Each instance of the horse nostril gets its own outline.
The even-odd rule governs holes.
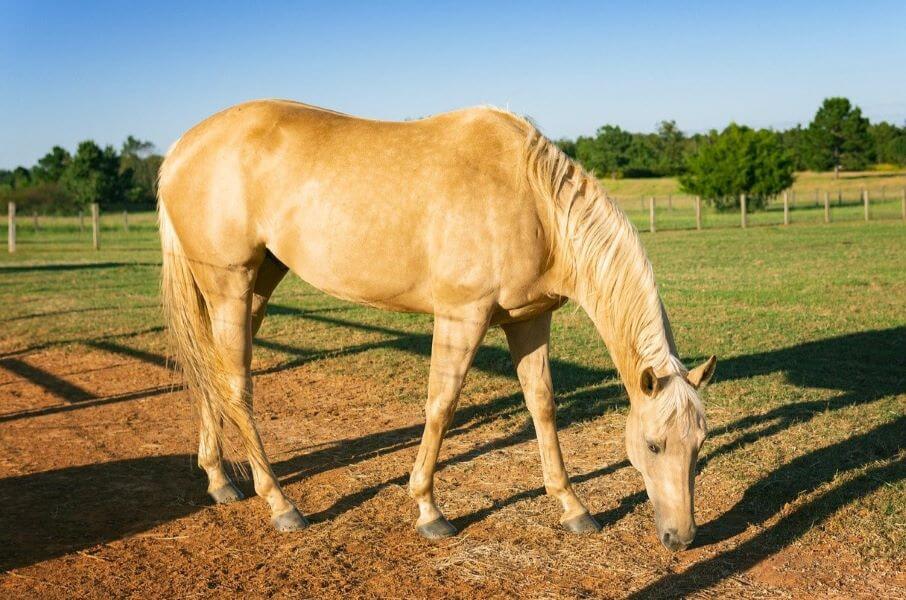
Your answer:
[[[668,550],[675,551],[683,550],[692,542],[683,542],[680,540],[676,529],[669,529],[664,532],[662,536],[662,543]]]
[[[663,537],[663,542],[665,546],[672,549],[672,546],[676,543],[677,539],[677,533],[675,529],[669,529],[664,532]]]

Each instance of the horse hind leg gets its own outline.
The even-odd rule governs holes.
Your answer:
[[[221,439],[222,425],[222,419],[214,416],[209,406],[205,403],[201,403],[200,410],[200,427],[198,456],[197,465],[206,472],[208,480],[208,495],[218,504],[225,504],[241,500],[245,497],[225,472],[223,463]]]
[[[263,306],[282,276],[276,277],[275,265],[269,265],[269,273],[257,286],[258,269],[220,269],[208,267],[199,270],[212,273],[209,277],[196,278],[198,285],[206,299],[210,315],[212,339],[220,358],[233,397],[224,400],[235,405],[245,403],[245,409],[233,415],[249,456],[256,493],[267,501],[270,507],[274,526],[281,531],[292,531],[304,528],[308,523],[285,495],[267,459],[253,416],[251,402],[252,395],[251,364],[253,326],[252,307],[257,302],[263,314]],[[209,426],[221,424],[209,422]],[[256,325],[261,325],[258,317]]]
[[[264,259],[258,271],[255,281],[251,307],[252,329],[252,336],[256,335],[264,319],[267,304],[274,290],[288,272],[288,267],[280,261],[270,252],[266,251]]]
[[[207,404],[202,403],[200,410],[200,427],[198,461],[199,467],[205,470],[209,482],[208,493],[216,503],[221,504],[242,500],[244,496],[231,480],[224,469],[221,442],[223,420],[214,416]],[[254,288],[251,301],[251,317],[252,337],[256,334],[263,320],[267,303],[274,290],[289,270],[269,252],[267,252],[254,280]]]

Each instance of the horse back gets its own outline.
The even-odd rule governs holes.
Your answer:
[[[438,302],[451,303],[496,296],[505,303],[520,304],[535,296],[549,259],[538,209],[521,179],[523,145],[528,133],[521,121],[502,111],[480,108],[457,111],[415,121],[393,122],[366,120],[290,101],[258,101],[233,107],[211,117],[185,134],[168,154],[161,176],[161,197],[178,233],[182,230],[192,238],[186,250],[234,264],[254,263],[266,248],[309,283],[339,297],[392,309],[432,312]]]

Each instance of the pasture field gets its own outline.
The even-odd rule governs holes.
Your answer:
[[[831,173],[797,173],[796,180],[789,193],[790,223],[824,223],[824,196],[827,191],[829,202],[829,217],[832,222],[864,220],[863,189],[869,192],[869,218],[879,220],[903,219],[903,206],[902,195],[906,187],[906,173],[895,171],[842,172],[840,179],[834,180]],[[649,227],[649,197],[655,197],[657,230],[692,229],[696,227],[694,198],[681,192],[676,178],[601,180],[603,186],[620,204],[638,228],[647,231]],[[720,212],[702,203],[702,228],[727,228],[740,226],[739,210]],[[748,214],[749,226],[783,224],[783,210],[782,197],[778,197],[769,204],[766,210]]]
[[[862,189],[868,189],[874,197],[880,197],[885,194],[891,197],[895,197],[906,184],[906,170],[871,170],[869,171],[841,171],[839,179],[835,179],[832,172],[797,172],[791,190],[802,198],[813,199],[814,190],[829,191],[834,198],[838,189],[848,196],[857,197]],[[619,198],[634,198],[640,196],[665,196],[669,194],[682,195],[677,177],[663,177],[661,178],[628,178],[616,179],[604,178],[600,181],[610,194]]]
[[[628,465],[622,441],[627,401],[602,342],[583,313],[569,303],[554,316],[552,364],[562,445],[574,486],[605,528],[598,535],[574,536],[558,528],[559,506],[543,492],[537,445],[501,331],[491,330],[468,378],[456,419],[442,450],[437,489],[440,505],[461,533],[435,544],[419,539],[412,526],[417,512],[404,487],[420,436],[430,348],[431,317],[377,311],[330,298],[291,276],[278,287],[256,344],[255,411],[276,472],[313,526],[298,534],[272,532],[265,504],[256,498],[217,508],[206,499],[204,474],[194,466],[195,435],[187,395],[168,366],[157,296],[160,257],[152,214],[133,216],[128,234],[111,214],[98,252],[70,221],[58,220],[35,232],[21,224],[18,253],[0,255],[0,557],[0,596],[5,597],[441,597],[619,598],[624,597],[904,597],[906,549],[906,225],[898,220],[684,231],[643,234],[684,361],[692,366],[714,352],[719,358],[717,376],[705,395],[710,434],[701,458],[696,491],[697,540],[688,551],[672,555],[658,543],[641,476]],[[239,486],[253,497],[248,480]]]

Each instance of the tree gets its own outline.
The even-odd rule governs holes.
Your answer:
[[[597,130],[594,137],[581,136],[574,141],[567,139],[556,140],[555,144],[569,156],[581,163],[586,169],[599,175],[639,177],[651,177],[678,174],[684,170],[686,157],[695,146],[697,137],[687,138],[674,121],[661,121],[657,133],[631,133],[613,125],[604,125]]]
[[[675,121],[672,120],[668,121],[661,121],[658,127],[658,136],[660,155],[660,172],[664,175],[673,175],[682,172],[685,161],[686,139],[684,134],[677,126]]]
[[[562,138],[552,142],[570,158],[575,159],[576,157],[576,142],[567,138]]]
[[[872,137],[877,160],[881,163],[896,165],[906,165],[906,127],[901,128],[884,121],[870,127],[870,132]]]
[[[120,156],[120,173],[130,178],[133,184],[126,192],[129,200],[133,202],[153,202],[156,195],[156,191],[158,171],[162,158],[154,153],[154,143],[140,140],[129,134],[122,146]]]
[[[810,152],[807,129],[803,129],[801,125],[797,124],[796,126],[785,131],[779,133],[783,145],[792,161],[796,170],[800,171],[808,169],[808,165],[806,159]]]
[[[631,142],[625,151],[626,163],[621,170],[621,175],[629,177],[652,177],[665,174],[662,168],[662,150],[659,138],[654,134],[638,134],[631,134]]]
[[[66,150],[59,146],[54,146],[50,152],[40,159],[37,164],[32,170],[35,180],[43,182],[58,182],[62,176],[71,159],[70,155]]]
[[[600,175],[609,174],[615,178],[628,163],[629,159],[627,152],[632,141],[632,135],[617,126],[605,125],[598,129],[594,138],[580,137],[576,143],[576,152],[578,160],[588,169]]]
[[[112,146],[107,146],[102,150],[92,139],[80,143],[61,179],[63,186],[75,199],[80,206],[95,202],[105,204],[125,202],[127,190],[132,187],[131,172],[121,174],[119,157]]]
[[[812,170],[834,170],[835,178],[839,176],[840,169],[862,169],[872,160],[872,141],[869,131],[869,120],[863,117],[859,108],[852,105],[848,99],[840,97],[826,98],[808,127],[809,151],[805,161]]]
[[[707,139],[687,161],[687,172],[680,176],[680,185],[685,192],[701,196],[721,210],[727,210],[739,206],[740,195],[745,193],[747,197],[747,209],[752,210],[764,207],[768,197],[789,187],[793,181],[793,164],[776,133],[766,130],[755,130],[732,123],[719,134],[715,131],[711,132]]]
[[[18,166],[13,171],[11,177],[11,187],[14,189],[21,189],[29,186],[32,182],[32,175],[30,170],[22,166]]]

